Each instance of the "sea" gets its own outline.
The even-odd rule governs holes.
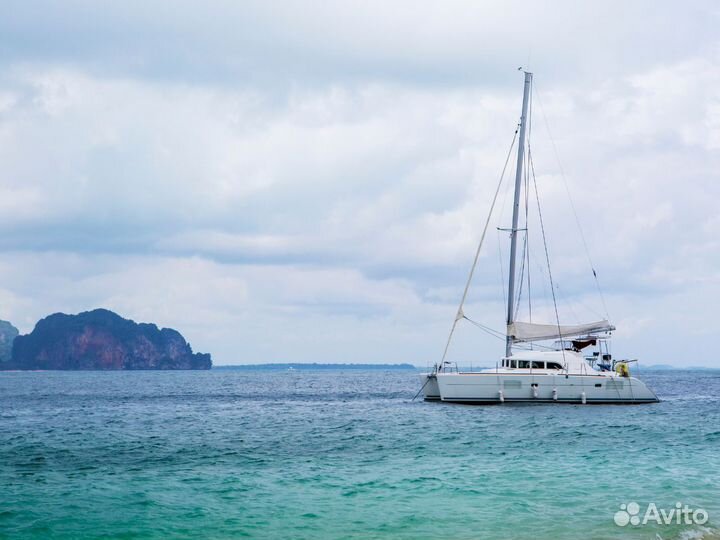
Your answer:
[[[659,404],[627,406],[542,404],[528,405],[465,406],[412,400],[420,386],[418,372],[407,370],[229,370],[158,372],[0,372],[0,539],[254,538],[263,539],[652,539],[720,539],[720,371],[645,371],[639,375],[662,398]]]

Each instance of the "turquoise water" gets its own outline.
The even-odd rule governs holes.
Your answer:
[[[514,405],[475,407],[409,401],[419,386],[416,372],[254,372],[212,371],[206,372],[44,372],[0,374],[0,538],[216,538],[325,539],[353,538],[447,539],[508,539],[717,538],[720,514],[720,372],[647,372],[642,376],[663,400],[660,404],[636,406]],[[671,510],[678,501],[710,514],[706,525],[646,525],[619,527],[612,521],[621,504],[631,502]]]

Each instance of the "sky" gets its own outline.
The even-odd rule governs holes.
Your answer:
[[[568,324],[609,315],[616,327],[612,353],[649,364],[720,367],[713,354],[716,308],[720,303],[720,33],[720,8],[716,1],[554,2],[484,1],[306,2],[9,1],[0,20],[0,317],[29,333],[37,320],[53,312],[75,313],[103,306],[129,318],[179,330],[197,351],[212,353],[215,365],[279,362],[346,362],[431,364],[439,361],[520,113],[524,68],[534,73],[531,147],[560,316]],[[465,310],[470,318],[502,331],[504,323],[503,277],[507,270],[507,234],[496,229],[510,225],[507,177]],[[448,357],[465,364],[495,365],[504,344],[463,321]],[[554,319],[536,219],[528,222],[534,320]],[[602,298],[592,278],[591,262],[599,277]]]

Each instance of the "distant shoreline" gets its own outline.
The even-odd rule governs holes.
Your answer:
[[[272,371],[293,370],[381,370],[406,371],[417,371],[417,367],[407,363],[391,364],[329,363],[266,363],[262,364],[222,365],[214,365],[211,370],[268,370]]]

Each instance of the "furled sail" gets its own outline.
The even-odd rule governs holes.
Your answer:
[[[576,325],[565,325],[541,324],[521,322],[514,322],[507,327],[507,334],[514,342],[525,342],[572,337],[589,334],[607,332],[615,330],[615,327],[610,324],[606,319],[598,322]]]

